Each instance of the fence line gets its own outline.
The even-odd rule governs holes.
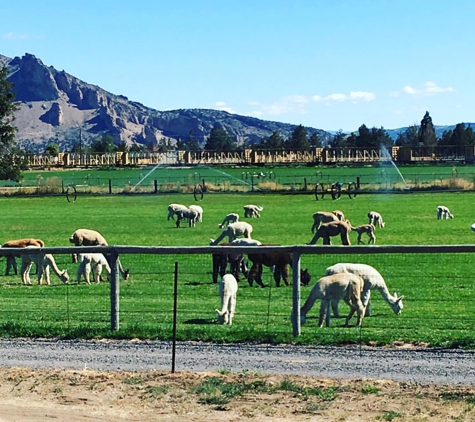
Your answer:
[[[475,250],[475,245],[373,245],[369,246],[297,245],[291,246],[226,246],[226,254],[235,253],[240,254],[257,253],[289,252],[293,253],[292,292],[292,308],[293,312],[292,327],[293,336],[301,335],[300,316],[300,307],[301,291],[300,274],[301,262],[303,258],[310,260],[327,255],[332,256],[366,256],[387,254],[396,256],[399,258],[425,254],[436,257],[439,261],[442,254],[467,254],[473,254]],[[208,257],[212,254],[223,253],[223,246],[175,246],[171,247],[155,246],[143,246],[111,245],[113,246],[61,247],[49,247],[34,249],[2,248],[2,256],[17,256],[48,253],[58,255],[77,253],[102,253],[110,256],[111,267],[110,302],[109,309],[111,330],[117,332],[120,328],[120,289],[118,259],[119,255],[155,255],[159,256],[168,255],[174,256],[193,255],[204,255]],[[426,277],[431,280],[435,280],[435,286],[445,281],[438,278],[445,277],[435,272]],[[425,300],[435,301],[440,299],[431,297]],[[453,275],[455,279],[460,276]],[[402,264],[400,268],[405,268]],[[433,271],[438,271],[436,267]]]

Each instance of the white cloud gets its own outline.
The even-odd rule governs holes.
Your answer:
[[[9,32],[3,35],[3,39],[25,39],[29,38],[28,34],[18,34],[11,32]]]
[[[318,102],[325,102],[336,101],[340,102],[349,101],[356,103],[360,101],[373,101],[376,99],[376,95],[372,92],[360,91],[350,91],[349,95],[341,93],[336,93],[328,95],[324,97],[315,94],[312,98],[313,101]]]
[[[450,86],[446,88],[438,86],[435,82],[427,81],[422,87],[416,88],[412,86],[408,85],[404,86],[401,91],[393,91],[388,94],[392,97],[397,97],[404,94],[408,95],[421,96],[432,96],[440,93],[449,92],[455,92],[455,90]]]
[[[236,114],[232,107],[228,106],[225,102],[219,101],[218,100],[215,104],[214,108],[221,111],[225,111],[232,114]]]
[[[351,92],[350,93],[350,99],[354,101],[372,101],[376,99],[376,95],[374,93],[361,91],[353,91]]]

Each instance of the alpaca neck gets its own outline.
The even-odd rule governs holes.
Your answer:
[[[304,304],[301,308],[300,312],[301,316],[306,316],[307,314],[311,309],[314,305],[317,299],[321,298],[321,296],[315,287],[317,287],[316,285],[312,290],[309,296]]]
[[[395,300],[394,296],[392,296],[387,288],[388,287],[384,284],[383,286],[378,286],[377,288],[387,303],[392,304],[396,301]]]
[[[44,264],[45,266],[48,265],[52,268],[54,273],[59,277],[61,278],[63,276],[63,272],[59,270],[54,259],[52,255],[46,255],[45,257]]]

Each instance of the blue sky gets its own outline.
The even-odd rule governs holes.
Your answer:
[[[238,0],[181,0],[89,1],[24,0],[2,2],[0,17],[0,53],[11,58],[30,53],[41,59],[44,64],[69,73],[85,81],[158,110],[186,108],[212,108],[269,120],[297,124],[328,130],[355,131],[360,125],[389,129],[419,124],[427,109],[436,125],[448,125],[463,122],[475,122],[475,29],[475,0],[445,0]]]

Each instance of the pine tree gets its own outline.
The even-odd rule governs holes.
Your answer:
[[[14,114],[19,108],[18,104],[14,102],[15,95],[13,91],[13,87],[7,78],[7,68],[4,67],[0,69],[0,179],[5,180],[10,180],[19,181],[21,177],[21,170],[24,165],[24,155],[15,146],[15,134],[17,129],[13,124],[14,118]]]
[[[423,146],[433,147],[437,145],[437,138],[435,133],[435,129],[428,111],[426,111],[424,117],[421,121],[421,125],[419,131],[419,143]]]
[[[227,152],[236,151],[236,144],[234,140],[230,134],[222,127],[216,124],[211,130],[204,149],[210,151]]]

